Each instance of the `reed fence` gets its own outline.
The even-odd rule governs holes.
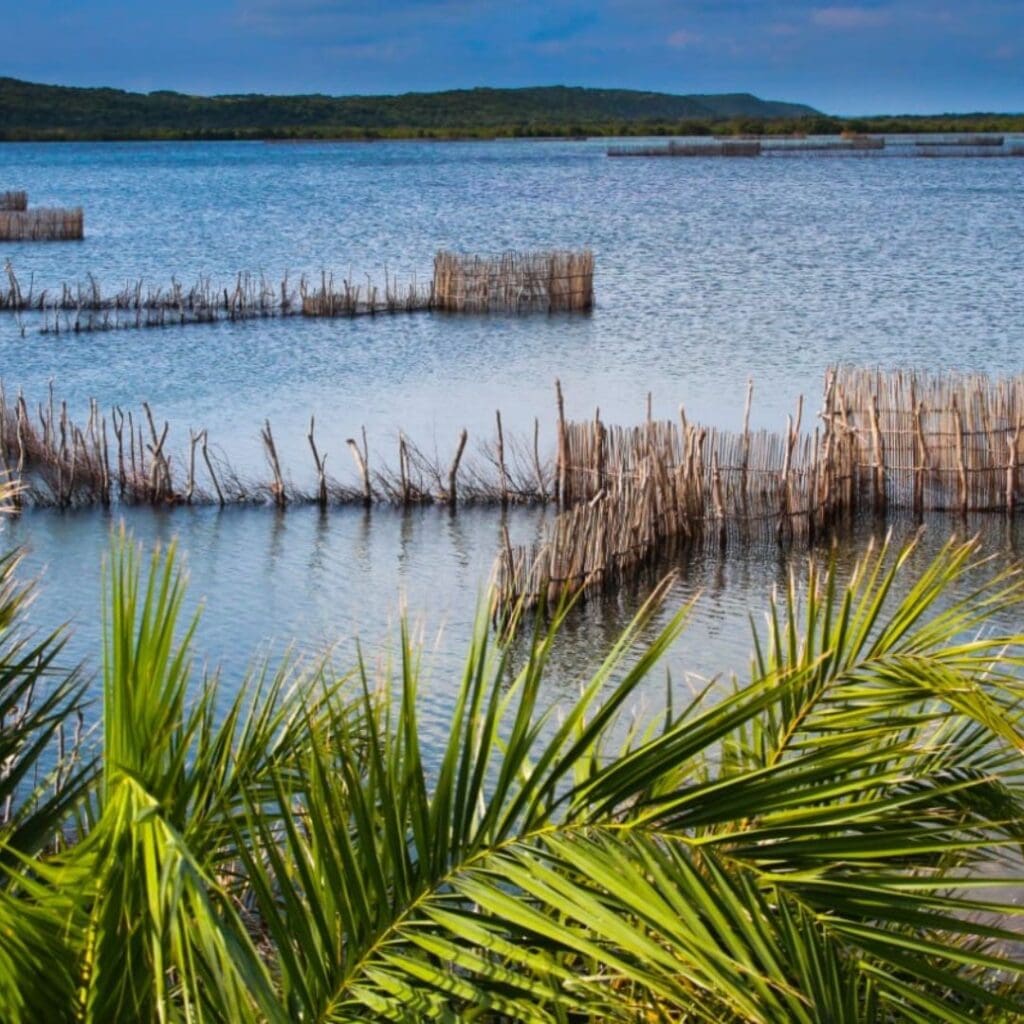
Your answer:
[[[915,148],[912,155],[921,158],[979,158],[983,159],[1002,158],[1017,158],[1024,157],[1024,146],[1013,146],[999,147],[995,146],[945,145],[936,145],[920,145]]]
[[[613,146],[608,148],[607,153],[608,157],[755,157],[761,155],[763,146],[761,141],[712,142],[702,143],[682,143],[671,141],[666,144],[658,145]]]
[[[0,279],[0,311],[39,314],[41,333],[74,333],[292,316],[335,317],[422,312],[436,310],[461,313],[549,311],[582,312],[592,308],[594,259],[590,251],[572,252],[511,253],[493,258],[438,253],[435,262],[436,279],[424,287],[414,279],[404,283],[385,270],[382,287],[369,276],[357,283],[351,275],[336,281],[333,275],[322,272],[318,287],[302,276],[294,283],[287,274],[277,283],[261,275],[239,274],[230,285],[219,285],[204,277],[188,288],[176,279],[167,287],[155,287],[139,280],[106,292],[92,274],[85,281],[49,289],[36,287],[34,280],[22,283],[9,260]]]
[[[151,505],[208,504],[424,505],[554,503],[558,509],[537,545],[514,547],[507,540],[498,559],[495,616],[504,619],[517,605],[548,605],[570,592],[620,585],[685,544],[712,543],[725,550],[736,541],[813,542],[863,514],[881,517],[896,511],[1017,515],[1024,492],[1024,375],[1003,379],[971,374],[922,374],[841,366],[827,373],[820,414],[808,427],[802,398],[781,432],[750,429],[753,386],[748,389],[742,430],[729,432],[690,422],[681,408],[676,421],[647,419],[633,427],[566,419],[561,388],[557,383],[554,456],[542,452],[539,420],[531,437],[509,436],[496,412],[494,433],[467,455],[468,433],[461,430],[447,456],[427,452],[401,432],[397,439],[397,464],[371,454],[365,430],[345,441],[356,475],[345,482],[327,473],[327,456],[312,419],[306,436],[315,484],[296,487],[283,465],[269,420],[260,432],[268,474],[256,479],[243,478],[202,430],[189,429],[187,443],[172,453],[169,423],[159,424],[147,403],[139,414],[113,407],[105,415],[92,400],[85,422],[77,423],[52,394],[32,410],[23,394],[9,402],[0,383],[0,472],[19,486],[18,503],[63,507],[120,502]]]
[[[504,620],[515,607],[553,604],[569,593],[616,585],[699,537],[727,548],[734,538],[812,541],[859,514],[909,510],[919,517],[926,511],[1015,514],[1021,502],[1024,419],[1024,376],[999,380],[980,375],[933,375],[840,367],[828,373],[818,425],[802,433],[803,399],[782,433],[749,430],[752,389],[748,393],[743,432],[729,433],[690,423],[681,409],[679,422],[648,421],[632,428],[605,425],[598,416],[588,423],[567,423],[560,411],[555,466],[556,494],[560,511],[537,544],[517,547],[506,544],[498,559],[495,616]]]
[[[937,147],[960,146],[976,147],[987,146],[998,147],[1003,145],[1006,137],[1002,135],[971,135],[962,137],[933,140],[918,140],[913,144],[920,147]]]
[[[421,287],[414,281],[403,284],[385,272],[383,289],[379,288],[368,276],[364,286],[346,278],[336,285],[333,275],[322,273],[320,288],[310,290],[304,280],[300,286],[302,315],[312,317],[336,317],[388,313],[428,311],[434,307],[433,286]]]
[[[592,309],[594,258],[590,251],[556,251],[546,252],[509,252],[493,257],[470,256],[449,252],[438,252],[434,262],[433,301],[436,309],[448,312],[583,312]]]
[[[861,490],[870,487],[872,504],[881,510],[888,506],[915,510],[946,510],[965,515],[971,512],[1003,512],[1014,516],[1021,500],[1024,420],[1024,376],[997,378],[975,374],[921,374],[841,367],[832,374],[830,388],[826,389],[823,419],[855,438],[857,457],[856,471]]]
[[[0,212],[9,212],[26,211],[28,204],[28,194],[24,191],[5,191],[0,194]]]
[[[0,241],[45,241],[78,240],[84,238],[84,211],[79,207],[66,209],[60,208],[39,208],[28,210],[0,210]]]
[[[546,502],[554,495],[550,462],[540,456],[539,423],[535,422],[532,442],[505,435],[500,414],[496,414],[496,435],[481,440],[468,454],[468,431],[460,431],[448,456],[427,452],[401,432],[396,442],[397,464],[371,453],[365,429],[345,442],[355,469],[355,477],[342,481],[327,472],[327,454],[312,417],[305,439],[311,455],[314,486],[295,485],[281,460],[271,424],[266,420],[260,433],[267,474],[253,478],[237,472],[205,430],[188,429],[188,441],[173,449],[169,422],[159,423],[147,402],[136,412],[115,406],[105,412],[91,399],[85,421],[75,421],[66,401],[56,401],[52,387],[46,400],[32,407],[22,393],[9,400],[0,381],[0,477],[17,484],[17,505],[65,508],[122,503],[150,506],[268,504],[284,507],[291,505],[436,505],[476,504],[507,505]]]
[[[762,139],[755,141],[682,143],[673,141],[656,145],[610,146],[607,150],[608,157],[720,157],[735,156],[758,157],[843,157],[872,156],[892,158],[1010,158],[1024,156],[1024,146],[1009,143],[1004,136],[969,136],[958,138],[933,140],[895,141],[873,136],[852,136],[836,140]]]
[[[863,137],[836,140],[819,141],[799,140],[795,141],[781,140],[763,144],[762,152],[766,154],[789,153],[800,154],[882,150],[886,148],[885,138]]]

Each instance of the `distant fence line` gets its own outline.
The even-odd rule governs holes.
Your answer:
[[[919,516],[930,510],[1016,514],[1021,501],[1024,418],[1024,376],[1000,380],[978,375],[933,375],[839,367],[827,375],[819,426],[801,433],[802,398],[784,433],[749,430],[751,390],[748,395],[743,432],[724,432],[688,422],[681,409],[679,422],[648,421],[632,428],[606,426],[598,417],[587,423],[559,422],[555,471],[560,511],[537,544],[517,547],[507,543],[498,558],[495,615],[501,619],[521,603],[527,606],[554,604],[566,593],[612,586],[636,576],[647,564],[700,537],[727,548],[734,538],[815,539],[863,511],[882,515],[891,509],[907,509]]]
[[[778,138],[731,141],[682,142],[671,140],[666,143],[610,146],[607,150],[608,157],[786,157],[809,156],[870,156],[932,158],[980,158],[1024,157],[1024,144],[1006,144],[1005,136],[969,136],[947,139],[904,141],[894,141],[878,136],[853,136],[835,140]]]
[[[606,154],[610,157],[755,157],[761,155],[763,146],[760,141],[713,142],[701,143],[682,143],[672,141],[662,145],[630,145],[609,147]]]
[[[978,134],[948,139],[926,140],[918,140],[913,144],[919,147],[939,147],[958,146],[977,147],[988,146],[995,147],[1004,146],[1005,136],[1001,135],[982,135]]]
[[[294,316],[337,317],[434,311],[474,314],[478,313],[585,312],[592,308],[594,259],[589,249],[576,252],[507,253],[496,257],[463,256],[442,252],[435,258],[435,279],[425,286],[397,279],[385,269],[383,287],[367,277],[363,282],[322,273],[318,287],[302,276],[294,285],[287,275],[278,283],[261,275],[239,274],[230,286],[221,286],[204,277],[188,288],[175,280],[168,287],[152,287],[139,280],[107,293],[93,276],[74,285],[64,284],[55,289],[37,289],[32,281],[23,286],[9,260],[0,283],[0,311],[42,314],[42,333],[74,333]]]
[[[983,145],[975,147],[967,145],[946,147],[942,145],[926,145],[920,144],[912,155],[921,158],[930,158],[934,159],[947,158],[976,159],[1005,158],[1024,158],[1024,146],[1016,146],[1001,148]]]

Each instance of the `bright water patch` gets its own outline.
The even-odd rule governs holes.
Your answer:
[[[683,402],[690,417],[723,427],[739,426],[748,376],[756,381],[753,426],[779,427],[803,391],[812,423],[825,367],[834,361],[1020,373],[1024,315],[1019,246],[1024,233],[1024,160],[608,160],[604,143],[506,142],[493,143],[8,145],[0,146],[0,188],[26,188],[33,204],[83,204],[87,238],[79,244],[0,244],[24,283],[46,288],[93,273],[110,290],[141,276],[154,285],[206,275],[228,283],[238,271],[319,275],[320,270],[427,277],[438,248],[472,251],[590,246],[596,253],[596,309],[590,316],[518,318],[421,316],[332,321],[291,319],[75,336],[21,336],[12,317],[0,316],[0,372],[7,387],[41,399],[49,378],[80,414],[88,397],[134,406],[147,399],[180,439],[201,425],[244,471],[262,471],[258,427],[269,416],[290,476],[305,484],[313,475],[305,437],[311,412],[332,473],[348,474],[345,439],[367,425],[372,453],[393,462],[400,427],[423,448],[450,453],[463,426],[475,443],[491,434],[497,406],[510,430],[527,431],[539,416],[545,446],[553,445],[553,380],[562,378],[570,416],[590,416],[598,405],[605,422],[635,422],[652,390],[655,414],[674,417]],[[363,512],[239,509],[125,513],[132,530],[144,543],[177,535],[191,569],[193,598],[207,600],[200,647],[236,675],[255,651],[297,640],[307,653],[360,634],[372,651],[391,634],[402,596],[430,639],[445,625],[436,660],[435,692],[450,692],[459,652],[500,539],[500,517],[493,511]],[[749,646],[746,612],[761,612],[767,590],[784,578],[791,556],[773,549],[690,558],[677,597],[706,591],[673,669],[708,674],[745,665]],[[29,571],[47,570],[35,622],[75,621],[74,651],[95,659],[99,569],[110,521],[93,513],[33,513],[0,528],[3,538],[30,546]],[[567,694],[640,598],[639,594],[587,606],[571,622],[557,667]],[[509,521],[518,537],[537,531],[540,513],[516,512]],[[1011,557],[999,524],[990,543]]]

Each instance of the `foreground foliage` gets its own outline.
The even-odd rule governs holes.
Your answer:
[[[545,678],[558,620],[515,657],[493,648],[483,618],[472,639],[440,749],[425,749],[418,657],[404,632],[395,671],[377,680],[361,662],[350,676],[261,674],[230,698],[214,681],[196,679],[189,652],[194,623],[179,623],[184,588],[171,551],[154,557],[144,584],[132,548],[118,546],[111,561],[103,656],[102,759],[95,764],[68,756],[33,795],[23,785],[42,770],[57,726],[82,698],[75,676],[51,678],[61,636],[28,644],[17,624],[27,593],[13,584],[14,561],[0,563],[0,794],[22,792],[0,833],[0,1017],[5,1021],[579,1021],[838,1022],[1018,1020],[1024,1007],[1018,932],[1023,830],[1021,636],[984,636],[989,617],[1020,605],[1021,577],[977,566],[974,545],[949,544],[928,568],[908,580],[910,550],[869,552],[849,583],[811,568],[799,601],[797,584],[771,604],[749,677],[630,728],[628,716],[685,622],[685,608],[654,630],[664,593],[657,592],[570,705],[548,710]]]

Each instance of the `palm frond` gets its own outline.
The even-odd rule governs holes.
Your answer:
[[[362,659],[350,677],[280,668],[251,676],[232,700],[222,700],[216,678],[195,680],[189,660],[195,621],[179,622],[184,590],[172,551],[154,558],[146,585],[131,547],[113,554],[104,663],[104,765],[85,831],[70,849],[46,858],[16,852],[0,890],[0,998],[3,1019],[139,1019],[237,1021],[701,1021],[738,1024],[1010,1021],[1024,1015],[1019,892],[1023,836],[1021,635],[997,633],[991,624],[1019,606],[1024,587],[1016,571],[992,572],[971,544],[949,544],[921,571],[910,570],[911,548],[870,550],[846,582],[833,563],[771,602],[766,636],[757,635],[751,678],[659,714],[648,727],[627,725],[628,711],[685,625],[686,607],[654,629],[668,586],[659,589],[571,702],[553,702],[547,685],[561,618],[538,630],[526,652],[493,646],[485,612],[478,618],[441,748],[425,750],[419,656],[404,628],[395,673],[374,679]],[[50,991],[37,962],[51,950],[55,981]]]
[[[13,851],[31,855],[57,841],[69,810],[81,798],[91,779],[92,765],[83,764],[70,736],[61,759],[63,732],[68,722],[74,722],[82,701],[84,683],[77,669],[64,669],[60,664],[66,639],[61,629],[36,639],[25,625],[25,612],[34,595],[34,585],[19,585],[16,576],[21,556],[16,551],[0,556],[0,867]]]

